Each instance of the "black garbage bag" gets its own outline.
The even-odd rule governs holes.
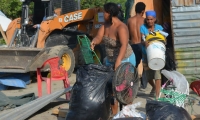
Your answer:
[[[76,82],[74,85],[72,89],[72,94],[70,102],[69,111],[66,117],[66,120],[106,120],[109,118],[110,114],[110,97],[107,86],[107,83],[113,73],[113,70],[109,67],[108,67],[101,65],[97,65],[91,64],[79,68],[77,71],[76,76]]]
[[[176,106],[172,104],[166,102],[154,101],[147,101],[146,108],[146,113],[149,120],[192,120],[189,114],[184,108]]]

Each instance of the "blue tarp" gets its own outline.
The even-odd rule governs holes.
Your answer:
[[[7,89],[8,86],[23,88],[26,88],[26,85],[30,83],[30,74],[28,73],[0,73],[0,90],[4,90]]]

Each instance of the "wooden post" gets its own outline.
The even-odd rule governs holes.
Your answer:
[[[7,45],[7,38],[4,31],[3,30],[2,26],[0,24],[0,30],[3,37]]]

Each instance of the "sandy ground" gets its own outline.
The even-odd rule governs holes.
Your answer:
[[[63,109],[68,109],[69,105],[65,100],[65,96],[64,95],[49,104],[42,109],[40,110],[36,113],[28,118],[27,120],[65,120],[65,118],[59,117],[55,116],[57,115],[52,115],[52,110],[59,107]],[[33,81],[31,84],[27,85],[27,88],[25,89],[12,89],[1,91],[8,96],[17,96],[25,94],[34,92],[37,97],[37,83]],[[148,99],[154,99],[148,96],[151,89],[150,85],[149,87],[148,85],[146,89],[139,90],[137,98],[133,101],[135,102],[133,103],[142,102],[142,105],[136,109],[145,112],[145,107],[147,98]],[[61,81],[53,81],[52,84],[52,92],[59,90],[63,88],[63,82]],[[200,101],[195,101],[194,105],[192,106],[193,110],[192,114],[200,114],[199,107],[200,107],[199,102]],[[76,79],[76,75],[74,74],[69,78],[70,80],[72,86],[74,84]],[[43,94],[46,94],[45,86],[45,82],[43,82]],[[191,106],[189,106],[188,108],[187,106],[187,111],[191,114],[192,109],[191,110]],[[198,96],[197,96],[192,92],[191,91],[191,95],[194,96],[198,99],[200,99]]]

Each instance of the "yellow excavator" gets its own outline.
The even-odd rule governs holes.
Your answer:
[[[1,60],[0,65],[0,72],[5,72],[24,73],[34,71],[36,71],[36,68],[41,66],[43,62],[50,58],[57,56],[61,58],[61,64],[70,75],[73,72],[75,65],[79,65],[84,64],[83,56],[81,54],[80,49],[77,38],[77,35],[87,35],[91,39],[95,36],[99,28],[104,21],[103,16],[103,12],[102,8],[92,8],[80,10],[80,0],[20,0],[22,3],[22,16],[13,20],[8,27],[6,32],[7,42],[7,47],[0,48],[0,56]],[[104,54],[103,49],[103,45],[98,45],[100,46],[96,46],[95,51],[102,62],[105,55]],[[29,4],[33,4],[34,7],[32,15],[29,15]],[[39,27],[37,28],[32,27],[37,24]]]

